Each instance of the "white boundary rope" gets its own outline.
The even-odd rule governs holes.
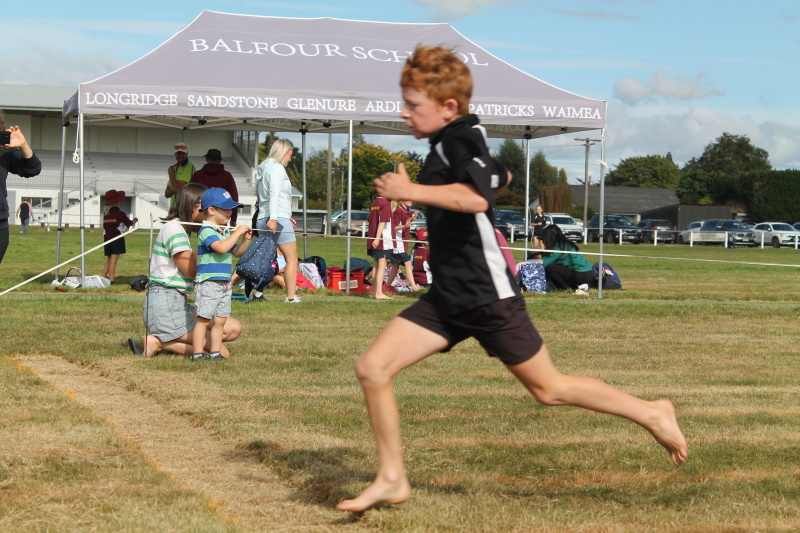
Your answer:
[[[799,264],[791,264],[756,262],[677,257],[624,254],[612,254],[605,252],[601,255],[605,257],[636,258],[645,259],[715,263],[737,265],[784,267],[791,268],[800,268]],[[86,251],[32,277],[0,293],[0,297],[37,279],[73,261],[91,253],[137,229],[143,229],[138,222],[126,232],[114,238],[104,242]],[[558,253],[597,256],[601,254],[593,252],[519,248],[510,247],[500,247],[505,250],[530,253],[532,251],[544,253],[554,252]],[[345,238],[369,240],[371,237],[335,235],[328,236],[324,238],[347,239]],[[179,222],[183,225],[189,225],[202,226],[202,223],[186,222]],[[402,240],[400,242],[412,243],[428,241]],[[217,226],[226,229],[235,229],[235,226]],[[152,233],[155,221],[151,220],[150,229]],[[270,230],[259,230],[250,228],[254,231],[264,232]],[[308,234],[302,235],[307,238]]]
[[[124,237],[128,233],[140,227],[138,223],[129,228],[129,230],[122,234],[98,245],[88,250],[83,253],[69,259],[26,280],[0,293],[0,297],[37,279],[73,261],[89,254],[103,247],[107,244]]]

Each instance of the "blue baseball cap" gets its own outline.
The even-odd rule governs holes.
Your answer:
[[[206,191],[204,193],[201,200],[201,210],[205,211],[207,208],[212,206],[224,209],[233,209],[239,207],[244,207],[242,204],[234,200],[229,192],[221,188],[215,188],[210,188]]]

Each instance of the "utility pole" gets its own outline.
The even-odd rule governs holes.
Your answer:
[[[574,140],[585,143],[585,168],[584,191],[583,219],[584,229],[584,243],[586,243],[586,229],[588,222],[589,182],[590,184],[589,172],[589,166],[590,146],[602,140],[586,138],[581,139],[579,138]]]

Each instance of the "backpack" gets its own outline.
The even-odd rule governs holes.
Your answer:
[[[276,272],[274,264],[277,254],[277,245],[275,242],[273,234],[254,236],[251,244],[239,260],[235,270],[240,276],[251,283],[255,288],[260,289],[273,280]]]
[[[315,264],[308,262],[300,262],[298,266],[299,271],[313,286],[310,290],[323,288],[324,284],[323,280],[319,273]]]
[[[547,286],[545,270],[542,263],[531,261],[518,264],[519,282],[525,292],[535,292],[539,294],[544,294],[547,292],[546,287]]]
[[[317,271],[324,284],[325,278],[325,274],[327,269],[326,262],[322,257],[318,256],[309,256],[302,261],[305,263],[312,263],[317,267]]]
[[[622,288],[621,281],[618,275],[611,265],[607,263],[603,263],[604,272],[603,277],[603,290],[621,290]],[[595,263],[592,269],[595,281],[595,285],[597,285],[597,281],[599,277],[599,264]]]
[[[148,276],[142,275],[136,275],[129,283],[132,289],[138,292],[142,292],[146,289],[149,282]]]

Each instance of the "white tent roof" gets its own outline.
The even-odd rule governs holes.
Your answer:
[[[245,130],[298,131],[304,122],[307,131],[344,132],[349,120],[354,120],[357,133],[407,133],[399,117],[401,104],[399,78],[405,59],[418,44],[449,46],[470,67],[475,83],[471,111],[478,115],[492,137],[537,137],[605,128],[606,102],[582,97],[540,81],[489,54],[447,24],[408,24],[354,21],[325,18],[313,19],[276,18],[203,11],[197,18],[169,40],[139,60],[107,75],[82,85],[64,107],[65,120],[81,112],[87,120],[131,126],[131,121],[164,127]]]

